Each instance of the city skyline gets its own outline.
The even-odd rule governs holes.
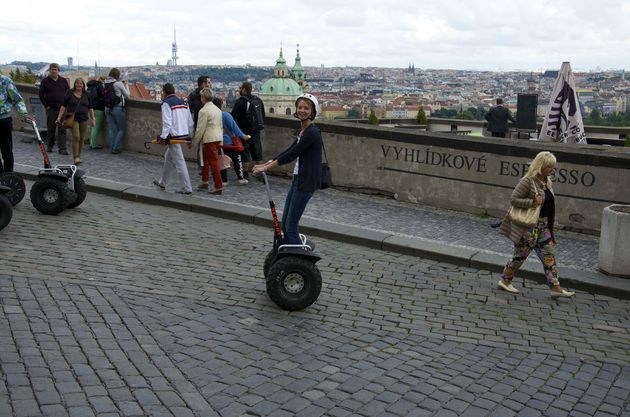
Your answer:
[[[271,0],[264,3],[244,0],[237,0],[209,5],[199,1],[188,2],[184,10],[167,1],[111,1],[106,8],[80,9],[69,13],[68,8],[50,7],[51,3],[38,0],[30,3],[28,13],[21,10],[15,2],[5,7],[0,22],[0,65],[16,61],[53,61],[65,63],[67,57],[82,65],[122,66],[166,64],[171,55],[174,28],[177,28],[178,60],[179,65],[273,65],[282,43],[285,58],[290,64],[295,56],[296,44],[300,44],[303,65],[311,67],[338,67],[349,66],[405,68],[411,63],[418,69],[445,69],[503,71],[537,71],[559,69],[562,61],[570,61],[575,71],[622,69],[630,67],[623,53],[630,43],[630,30],[627,25],[630,15],[630,5],[606,0],[595,2],[562,0],[550,5],[542,1],[506,1],[500,10],[489,11],[486,4],[469,4],[463,1],[444,2],[428,1],[421,4],[406,0],[388,1],[387,8],[377,1],[359,2],[352,0],[342,3],[324,0],[304,8],[284,0]]]

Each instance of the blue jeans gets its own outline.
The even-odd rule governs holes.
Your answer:
[[[113,107],[115,108],[105,110],[107,119],[109,144],[112,151],[120,151],[122,140],[124,136],[126,128],[126,114],[123,108],[119,106]]]
[[[299,222],[302,215],[308,202],[312,196],[314,192],[303,192],[298,189],[297,176],[295,176],[287,194],[282,219],[282,227],[284,235],[284,244],[301,244],[301,241],[299,237]]]

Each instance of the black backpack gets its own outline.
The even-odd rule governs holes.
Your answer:
[[[246,115],[246,119],[249,125],[252,132],[256,132],[260,131],[264,129],[263,104],[259,97],[255,96],[252,96],[251,99],[244,97],[247,102]]]
[[[102,95],[103,104],[108,108],[111,109],[117,105],[121,102],[121,98],[115,94],[114,82],[109,82],[104,84]]]
[[[103,96],[103,84],[99,82],[88,89],[88,95],[89,101],[92,107],[97,109],[104,107]]]

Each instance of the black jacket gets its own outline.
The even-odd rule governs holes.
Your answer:
[[[245,134],[252,135],[256,133],[252,128],[246,117],[248,100],[251,100],[252,95],[246,95],[238,98],[234,104],[232,109],[231,114],[237,123],[239,127]],[[261,109],[263,118],[264,121],[265,116],[265,112],[264,105],[260,99],[262,107]]]
[[[484,117],[488,122],[487,130],[494,133],[504,133],[508,131],[508,120],[515,122],[515,120],[512,115],[509,109],[508,109],[502,105],[498,105],[490,109],[490,110]]]
[[[91,105],[94,110],[105,110],[105,106],[102,98],[104,85],[100,80],[89,80],[87,83],[88,96]]]
[[[195,127],[196,127],[198,118],[198,114],[203,105],[200,94],[201,88],[197,87],[194,91],[189,94],[188,99],[188,105],[192,115]]]
[[[59,76],[56,82],[49,75],[41,81],[39,91],[39,97],[45,108],[49,107],[53,110],[58,111],[62,104],[67,91],[70,89],[68,81],[66,78]]]
[[[298,189],[303,192],[312,192],[320,189],[321,185],[322,161],[322,153],[323,143],[321,133],[318,127],[312,125],[305,129],[299,142],[298,143],[297,137],[289,147],[274,158],[280,166],[286,164],[298,158],[299,162],[298,173]]]

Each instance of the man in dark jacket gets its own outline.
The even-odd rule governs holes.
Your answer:
[[[195,129],[197,124],[199,110],[203,107],[203,103],[201,101],[200,91],[204,88],[211,88],[212,86],[210,79],[207,75],[199,76],[197,81],[198,87],[194,91],[189,94],[188,99],[188,105],[193,118]]]
[[[255,128],[251,126],[247,118],[247,114],[248,106],[252,99],[252,84],[249,82],[243,82],[239,90],[240,97],[236,101],[232,109],[231,113],[241,130],[246,134],[251,136],[250,140],[246,142],[245,151],[243,154],[243,168],[245,177],[248,177],[249,165],[249,161],[254,161],[256,165],[261,164],[263,157],[262,153],[261,130]],[[263,121],[264,124],[264,106],[261,99],[255,98],[260,102]]]
[[[49,67],[49,75],[41,81],[39,92],[39,97],[46,111],[47,123],[47,151],[51,152],[55,143],[56,135],[58,133],[58,141],[59,153],[64,155],[68,154],[66,146],[66,136],[64,126],[55,124],[66,93],[69,89],[69,83],[67,79],[59,75],[60,66],[56,63],[51,63]]]
[[[510,110],[505,107],[501,98],[496,99],[496,106],[490,109],[490,111],[484,116],[488,123],[487,130],[492,133],[492,137],[505,137],[508,130],[508,120],[515,122]]]

